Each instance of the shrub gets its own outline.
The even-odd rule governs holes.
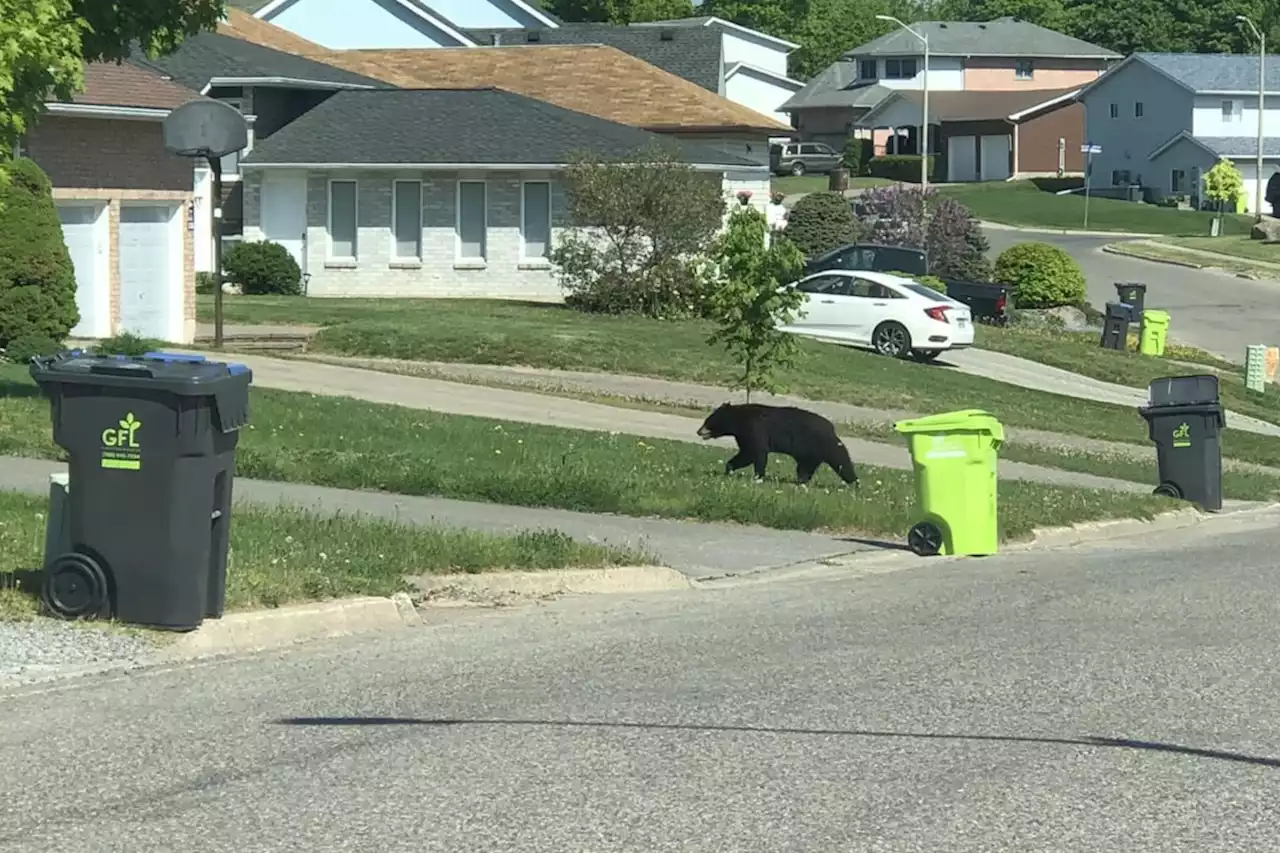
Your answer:
[[[996,280],[1012,287],[1017,308],[1048,308],[1077,305],[1084,302],[1086,294],[1086,281],[1081,268],[1066,252],[1053,245],[1037,242],[1015,244],[1000,254],[995,265]]]
[[[805,195],[789,211],[785,234],[809,258],[861,239],[864,230],[852,211],[849,200],[839,193],[822,192]]]
[[[216,288],[216,277],[214,273],[201,271],[196,273],[196,280],[195,287],[196,293],[206,295],[213,294]]]
[[[157,340],[139,337],[129,332],[123,332],[111,337],[99,341],[94,348],[97,353],[104,355],[140,356],[161,348],[162,343]]]
[[[919,155],[880,155],[870,159],[867,172],[872,176],[907,183],[919,183],[921,171],[921,159]],[[930,180],[935,180],[936,158],[930,155],[928,169]]]
[[[874,148],[872,139],[851,136],[846,140],[842,157],[843,164],[851,176],[857,176],[865,174],[874,155]]]
[[[933,190],[922,190],[918,187],[891,186],[875,188],[861,195],[862,208],[873,222],[869,241],[887,245],[921,249],[927,253],[930,275],[977,281],[990,280],[991,268],[986,256],[989,246],[978,221],[965,205],[951,198],[937,195]]]
[[[887,274],[909,279],[945,295],[947,292],[946,286],[942,279],[931,275],[917,275],[905,272],[897,271],[892,271]]]
[[[76,284],[73,265],[63,239],[60,221],[53,201],[50,181],[41,169],[28,159],[23,158],[6,165],[7,180],[0,189],[0,348],[8,350],[11,342],[63,341],[79,320],[76,304]]]
[[[639,313],[652,317],[673,319],[699,314],[703,309],[708,286],[700,265],[723,222],[725,206],[721,181],[693,170],[670,149],[657,144],[621,161],[603,161],[585,158],[570,165],[565,174],[569,227],[560,232],[551,256],[567,305],[579,311],[610,314]]]
[[[286,247],[276,242],[240,242],[228,250],[223,259],[223,269],[226,279],[240,285],[246,295],[301,295],[301,268]]]
[[[36,334],[24,334],[9,341],[3,355],[7,360],[19,364],[28,363],[34,357],[51,355],[62,350],[62,344],[52,338]]]

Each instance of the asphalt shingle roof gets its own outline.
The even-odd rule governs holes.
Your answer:
[[[1214,137],[1196,137],[1197,141],[1216,152],[1221,156],[1232,157],[1257,157],[1257,141],[1255,136],[1243,137],[1220,138]],[[1263,157],[1280,157],[1280,138],[1274,137],[1264,137]]]
[[[959,90],[930,92],[930,113],[933,120],[946,122],[979,121],[1003,119],[1027,109],[1038,106],[1075,91],[1081,87],[1073,87],[1048,90]],[[898,90],[898,97],[911,104],[921,107],[923,100],[923,92],[918,90]]]
[[[1257,55],[1211,54],[1137,53],[1134,59],[1147,63],[1195,92],[1256,92],[1258,83],[1258,60]],[[1280,91],[1280,56],[1268,56],[1266,66],[1266,87],[1269,92]]]
[[[1012,17],[1006,17],[986,22],[919,22],[911,25],[929,39],[930,54],[938,56],[989,56],[1035,58],[1063,57],[1082,58],[1120,58],[1120,55],[1094,44]],[[915,36],[896,27],[893,31],[847,52],[844,57],[860,57],[917,55],[921,53],[921,43]]]
[[[810,81],[782,105],[781,110],[828,107],[872,108],[895,90],[877,83],[866,83],[854,85],[858,75],[857,61],[841,60],[829,66]]]
[[[463,31],[479,44],[488,45],[496,34],[503,45],[539,44],[554,45],[576,45],[599,44],[613,47],[665,71],[714,92],[720,92],[723,72],[721,57],[721,35],[717,30],[704,28],[674,27],[669,29],[670,40],[663,40],[661,28],[588,23],[584,24],[571,23],[555,28],[523,29],[471,29]]]
[[[170,110],[201,97],[197,92],[170,80],[155,71],[126,63],[103,62],[86,64],[84,70],[84,90],[73,95],[71,102],[84,105],[145,108]]]
[[[387,83],[312,59],[284,52],[218,33],[205,32],[189,38],[172,54],[151,61],[138,52],[132,60],[138,66],[160,70],[191,90],[200,91],[215,77],[278,77],[309,80],[340,85],[356,85],[386,87]]]
[[[584,152],[606,159],[625,158],[655,142],[678,148],[685,162],[731,166],[759,165],[747,160],[692,144],[678,145],[668,138],[498,89],[394,89],[341,91],[254,147],[245,163],[357,164],[565,164]]]

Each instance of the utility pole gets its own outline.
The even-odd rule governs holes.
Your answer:
[[[1263,178],[1265,133],[1264,129],[1266,80],[1265,75],[1265,61],[1266,55],[1265,36],[1249,17],[1237,14],[1237,20],[1247,24],[1257,38],[1259,45],[1258,59],[1259,63],[1257,119],[1257,141],[1255,183],[1255,222],[1261,222],[1263,214],[1264,190]]]
[[[929,179],[928,171],[929,163],[929,73],[930,48],[927,36],[894,16],[884,15],[876,15],[876,19],[892,23],[914,36],[923,44],[922,95],[922,115],[920,139],[921,173],[921,190],[927,190]]]

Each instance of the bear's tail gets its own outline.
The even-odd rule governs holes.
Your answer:
[[[828,464],[833,468],[846,484],[858,484],[858,478],[854,464],[845,446],[840,441],[834,449]]]

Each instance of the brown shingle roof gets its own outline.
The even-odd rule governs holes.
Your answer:
[[[930,92],[930,114],[938,121],[954,122],[1005,119],[1014,114],[1047,102],[1081,88],[1077,87],[1057,89],[935,91]],[[922,102],[922,91],[901,91],[900,97],[909,102],[918,105]]]
[[[105,62],[85,65],[85,90],[74,95],[71,102],[84,105],[145,108],[170,110],[201,97],[198,93],[182,86],[156,73],[128,63],[120,64]]]
[[[219,23],[217,29],[218,33],[262,46],[288,53],[301,54],[325,50],[320,45],[300,37],[289,31],[255,17],[245,10],[228,6],[225,13],[226,20]]]
[[[495,87],[586,114],[651,131],[679,131],[748,130],[791,131],[790,127],[611,47],[596,45],[552,45],[449,49],[317,50],[303,55],[405,88],[458,88]]]

